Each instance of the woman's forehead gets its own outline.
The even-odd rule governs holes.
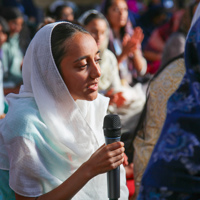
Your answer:
[[[91,49],[97,50],[97,46],[95,41],[93,37],[88,33],[76,32],[78,33],[76,33],[70,38],[66,39],[66,43],[65,43],[67,50],[67,52],[77,52],[77,53],[84,50],[84,52],[88,52],[92,50]]]

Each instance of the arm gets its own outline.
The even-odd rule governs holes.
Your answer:
[[[16,199],[17,200],[56,200],[68,200],[72,198],[87,182],[95,176],[106,172],[110,170],[114,169],[118,166],[123,163],[124,149],[124,144],[121,142],[118,142],[107,145],[103,145],[93,154],[92,155],[89,160],[82,164],[74,174],[73,174],[65,181],[59,186],[53,190],[36,198],[37,197],[25,197],[15,193]]]
[[[161,60],[162,56],[162,53],[159,53],[148,50],[144,50],[144,57],[149,61],[154,61]]]
[[[159,33],[159,29],[155,29],[151,35],[148,42],[149,42],[150,46],[157,51],[162,52],[164,48],[165,43],[161,37]]]
[[[133,62],[134,66],[138,72],[142,75],[144,75],[146,73],[147,67],[147,63],[145,59],[142,54],[141,50],[139,49],[137,49],[134,53]]]
[[[146,61],[142,54],[140,47],[141,47],[141,43],[144,37],[144,35],[142,29],[139,27],[137,27],[134,29],[134,33],[131,38],[127,34],[124,38],[123,43],[123,47],[121,55],[118,56],[117,59],[119,63],[121,62],[128,57],[128,56],[133,55],[133,62],[134,66],[138,72],[144,71],[143,69],[145,68],[146,70]]]

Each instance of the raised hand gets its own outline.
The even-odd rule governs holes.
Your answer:
[[[124,36],[122,44],[122,52],[120,61],[121,61],[125,58],[131,55],[132,54],[133,54],[138,50],[140,50],[141,46],[141,44],[142,40],[143,42],[144,36],[142,29],[140,27],[136,27],[134,30],[134,32],[132,36],[131,36],[127,34]]]
[[[114,93],[114,90],[112,89],[108,91],[105,96],[109,97],[110,99],[110,103],[108,104],[112,105],[115,104],[118,108],[122,106],[123,106],[126,101],[126,98],[124,97],[122,92],[120,92]]]

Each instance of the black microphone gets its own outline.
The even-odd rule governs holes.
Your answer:
[[[105,139],[106,144],[110,144],[115,142],[120,141],[121,133],[121,124],[119,116],[115,114],[109,114],[104,117],[104,122],[103,127]],[[108,198],[111,200],[117,200],[120,196],[120,166],[119,166],[115,169],[107,172],[107,176],[108,192]]]

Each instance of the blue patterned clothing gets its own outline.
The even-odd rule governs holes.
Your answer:
[[[187,200],[195,200],[200,199],[200,17],[198,19],[189,32],[185,49],[185,57],[186,73],[181,84],[178,89],[170,98],[167,105],[167,116],[159,139],[155,147],[148,165],[142,180],[142,184],[138,198],[138,200]]]

